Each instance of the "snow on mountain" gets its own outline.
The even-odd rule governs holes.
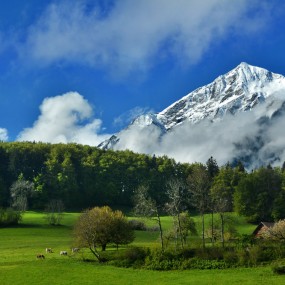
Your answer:
[[[138,140],[144,136],[149,136],[143,139],[144,144],[150,145],[151,133],[155,131],[156,135],[154,140],[156,144],[163,138],[169,136],[170,133],[177,133],[181,126],[187,124],[193,127],[202,123],[205,125],[206,121],[214,125],[228,117],[236,118],[238,114],[248,113],[248,111],[255,110],[254,115],[251,119],[256,121],[265,117],[270,119],[274,115],[280,113],[284,114],[285,98],[285,77],[262,68],[253,66],[243,62],[235,68],[227,73],[218,77],[211,83],[193,91],[157,114],[150,114],[142,115],[135,119],[128,127],[117,134],[112,136],[109,140],[103,142],[98,146],[104,149],[119,149],[130,148],[136,151],[142,151],[147,152],[147,149],[136,148],[136,144],[143,144]],[[131,147],[128,143],[131,132],[135,130],[136,134],[136,140],[132,139]],[[190,131],[189,127],[183,129],[184,135]],[[236,145],[242,146],[244,143],[240,142]],[[255,108],[258,106],[264,106],[261,108]],[[242,115],[238,115],[239,121]]]
[[[173,104],[161,112],[157,114],[157,118],[165,125],[166,129],[170,129],[175,126],[186,120],[196,123],[206,118],[213,121],[221,118],[225,115],[229,113],[233,115],[239,112],[251,110],[255,106],[261,102],[265,102],[266,98],[282,89],[285,89],[285,79],[282,75],[276,74],[258,67],[251,66],[243,62],[234,69],[224,75],[220,76],[211,83],[195,90]]]

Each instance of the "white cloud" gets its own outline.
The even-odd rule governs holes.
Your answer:
[[[33,127],[24,129],[18,136],[18,140],[23,141],[38,141],[56,143],[60,142],[64,143],[73,142],[92,145],[97,145],[109,135],[99,135],[101,124],[101,120],[93,118],[93,113],[92,108],[88,102],[78,92],[70,92],[62,95],[45,99],[41,105],[40,108],[41,113],[37,120],[34,122]]]
[[[7,141],[8,139],[8,133],[7,129],[4,128],[0,128],[0,141]]]
[[[121,133],[119,143],[116,145],[116,149],[130,149],[136,152],[160,155],[166,155],[173,158],[181,162],[200,162],[205,163],[212,155],[217,161],[221,165],[233,160],[235,158],[241,158],[252,157],[252,160],[248,162],[251,168],[259,167],[263,165],[271,164],[275,166],[282,164],[285,160],[285,131],[283,127],[285,123],[285,111],[269,121],[267,120],[273,114],[266,109],[274,107],[269,98],[267,103],[256,107],[253,111],[240,113],[234,116],[230,115],[226,116],[221,120],[214,123],[206,121],[194,125],[188,122],[186,122],[164,135],[162,135],[158,128],[154,126],[142,128],[132,127]],[[275,107],[279,109],[281,107],[285,110],[285,104],[284,99],[278,102],[278,95],[275,98]],[[262,125],[260,118],[265,122]]]
[[[129,72],[135,70],[144,70],[150,67],[157,60],[161,60],[166,56],[174,56],[178,61],[188,64],[198,61],[209,48],[231,33],[241,33],[245,34],[257,31],[266,24],[266,18],[262,6],[258,1],[237,0],[233,1],[223,0],[178,0],[174,1],[156,0],[135,0],[115,1],[113,6],[109,6],[109,11],[104,16],[98,6],[91,6],[88,0],[80,1],[65,1],[55,2],[49,6],[34,25],[29,29],[24,56],[28,55],[40,63],[50,64],[57,61],[78,62],[94,66],[112,67],[114,71]],[[248,14],[252,7],[261,12],[255,17]]]

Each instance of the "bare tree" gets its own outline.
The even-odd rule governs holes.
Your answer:
[[[138,187],[138,188],[135,192],[134,199],[135,207],[134,205],[134,210],[135,214],[141,216],[145,217],[149,217],[153,219],[157,222],[159,228],[160,234],[161,250],[164,251],[163,231],[162,229],[160,213],[160,208],[155,200],[150,197],[148,193],[148,189],[149,190],[147,186],[142,185]]]
[[[46,208],[46,218],[47,222],[51,225],[60,225],[64,215],[63,213],[64,209],[64,205],[62,201],[54,199],[49,202]]]
[[[185,198],[184,194],[185,192],[186,186],[185,182],[180,179],[171,179],[167,184],[167,194],[169,201],[165,206],[169,214],[173,216],[174,220],[174,225],[176,236],[176,243],[177,245],[178,237],[180,237],[180,239],[181,247],[184,248],[184,240],[182,231],[182,227],[180,215],[181,213],[185,208]]]

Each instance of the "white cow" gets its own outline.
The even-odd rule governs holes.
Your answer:
[[[52,249],[50,248],[46,248],[46,253],[53,253]]]
[[[78,251],[81,249],[77,248],[72,248],[72,253],[80,252]]]
[[[67,251],[60,251],[60,255],[67,255]]]

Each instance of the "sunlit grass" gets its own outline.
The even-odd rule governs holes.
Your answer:
[[[163,272],[144,270],[139,270],[119,268],[99,264],[88,250],[84,250],[78,254],[73,255],[69,252],[72,245],[72,226],[78,217],[79,213],[65,213],[61,226],[51,226],[47,224],[42,213],[28,212],[24,215],[23,220],[19,226],[11,228],[0,228],[0,285],[35,284],[77,284],[171,284],[242,284],[284,284],[285,278],[281,276],[274,275],[269,267],[232,269],[228,270],[194,270]],[[133,245],[140,246],[159,246],[159,232],[151,232],[137,231],[135,240]],[[244,233],[251,233],[251,225],[245,224],[243,218],[237,217],[237,227]],[[172,217],[162,217],[163,226],[164,230],[171,228],[173,222]],[[42,253],[46,256],[45,260],[37,260],[36,253]],[[70,256],[59,256],[59,250],[67,250]],[[45,254],[45,247],[52,247],[55,253]],[[147,226],[155,225],[155,221],[146,220]],[[94,260],[94,262],[82,262],[83,257],[90,260]],[[195,221],[199,223],[201,217],[194,217]],[[109,247],[109,251],[116,249]]]

